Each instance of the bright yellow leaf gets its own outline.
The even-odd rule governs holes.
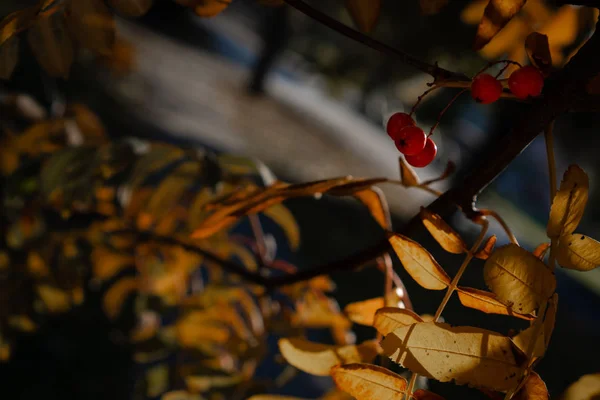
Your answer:
[[[337,386],[351,395],[358,400],[371,400],[375,399],[398,400],[404,400],[408,385],[405,379],[399,375],[382,367],[369,364],[354,363],[339,366],[333,369],[332,374],[333,379]]]
[[[479,310],[485,313],[492,314],[508,315],[523,319],[530,320],[534,319],[534,316],[530,314],[521,314],[516,312],[506,305],[497,300],[497,296],[493,293],[467,287],[458,287],[457,290],[458,296],[460,301],[463,306]]]
[[[452,228],[438,215],[432,212],[426,208],[422,207],[420,213],[420,218],[428,231],[444,250],[454,254],[459,254],[463,253],[468,249],[465,243],[458,233]]]
[[[399,328],[417,323],[423,321],[421,317],[412,311],[405,309],[393,307],[385,307],[380,309],[376,312],[373,325],[377,330],[380,333],[385,336]]]

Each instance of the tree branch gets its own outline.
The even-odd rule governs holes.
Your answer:
[[[447,70],[438,66],[437,63],[433,65],[423,61],[409,54],[388,45],[349,27],[330,17],[301,0],[284,0],[287,4],[333,30],[366,46],[385,54],[398,58],[404,63],[432,76],[435,81],[455,80],[458,81],[472,81],[466,75]]]

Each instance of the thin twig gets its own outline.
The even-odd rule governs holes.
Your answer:
[[[461,95],[467,91],[469,89],[463,89],[457,93],[449,102],[440,113],[434,125],[432,126],[428,135],[428,137],[430,137],[439,124],[443,116],[451,106],[458,98]]]
[[[432,76],[437,81],[453,80],[460,81],[471,81],[468,77],[463,74],[450,71],[440,67],[436,64],[430,64],[402,51],[392,47],[345,25],[314,8],[302,0],[283,0],[289,5],[317,21],[337,32],[380,52],[393,56],[399,59],[404,63]]]
[[[480,211],[482,215],[490,216],[491,217],[495,219],[502,227],[511,242],[517,245],[519,245],[518,241],[516,237],[508,225],[502,217],[495,211],[487,209],[481,209]]]
[[[272,260],[267,260],[267,247],[263,229],[258,214],[252,214],[248,216],[251,227],[252,232],[256,242],[258,257],[260,262],[260,266],[263,267],[267,265]]]

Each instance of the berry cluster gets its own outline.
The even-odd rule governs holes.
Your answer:
[[[519,99],[526,99],[530,97],[535,97],[541,94],[544,83],[544,79],[542,73],[534,66],[531,65],[520,68],[512,73],[508,80],[508,86],[511,92]],[[483,104],[488,104],[494,102],[500,98],[503,89],[502,84],[498,79],[487,73],[483,73],[476,76],[473,80],[471,86],[471,95],[477,101]]]
[[[399,112],[392,115],[388,121],[387,126],[387,133],[394,142],[398,150],[405,155],[406,162],[415,167],[425,167],[435,158],[437,151],[437,147],[432,139],[427,137],[423,130],[416,126],[415,122],[409,114]]]

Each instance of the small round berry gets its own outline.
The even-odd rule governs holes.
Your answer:
[[[408,126],[414,126],[415,122],[409,114],[401,112],[397,112],[391,116],[387,123],[386,129],[388,134],[392,140],[397,140],[399,132],[404,128]]]
[[[424,167],[431,163],[435,157],[437,153],[437,146],[431,138],[428,138],[425,146],[423,150],[419,153],[415,155],[406,155],[405,158],[407,162],[411,165],[415,167]]]
[[[494,102],[499,99],[502,93],[502,84],[490,74],[480,74],[474,78],[471,87],[471,96],[478,102],[484,104],[489,104]]]
[[[529,97],[535,97],[541,94],[544,84],[544,79],[542,73],[535,67],[530,65],[521,68],[513,72],[508,79],[508,86],[512,93],[519,99],[525,99]]]
[[[421,128],[414,126],[408,126],[400,130],[395,141],[395,145],[400,152],[406,155],[414,155],[421,152],[424,148],[426,143],[427,138],[424,132]]]

